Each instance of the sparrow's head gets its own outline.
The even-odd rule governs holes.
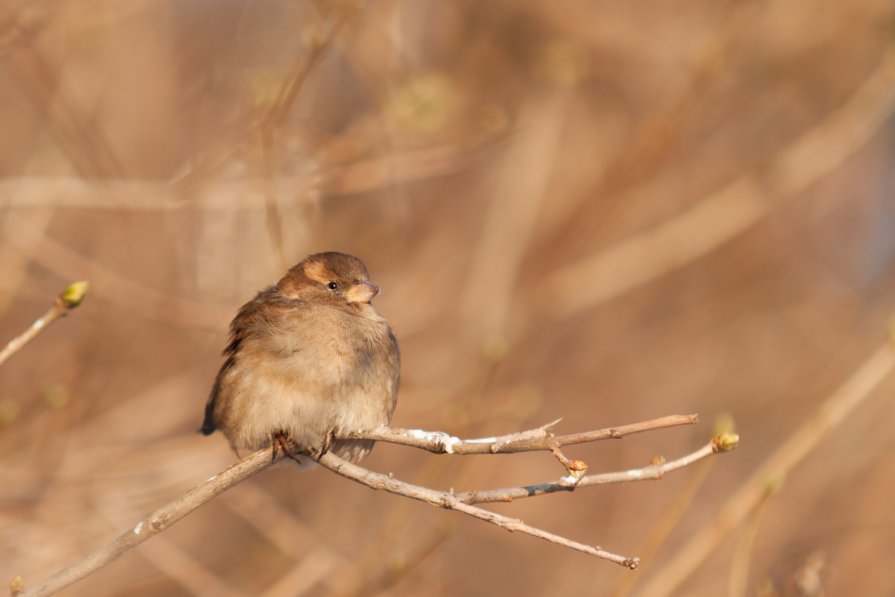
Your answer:
[[[367,269],[359,259],[353,256],[337,252],[325,252],[310,255],[289,270],[277,285],[280,291],[294,298],[300,298],[317,302],[338,305],[356,305],[368,303],[380,292],[380,288],[370,281]]]

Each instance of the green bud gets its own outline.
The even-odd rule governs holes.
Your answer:
[[[61,300],[65,303],[67,307],[72,308],[79,306],[86,296],[89,286],[88,281],[77,281],[69,285],[60,296]]]
[[[733,450],[737,447],[739,440],[739,435],[735,433],[723,433],[716,436],[713,440],[713,445],[716,452],[728,452]]]

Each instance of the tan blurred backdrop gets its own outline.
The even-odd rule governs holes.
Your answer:
[[[235,460],[223,437],[195,434],[234,310],[308,252],[334,249],[361,256],[383,290],[376,307],[391,321],[403,349],[403,383],[394,423],[472,436],[509,432],[565,417],[558,430],[573,432],[675,413],[700,413],[700,425],[567,450],[597,471],[643,466],[655,455],[675,458],[705,443],[717,418],[732,417],[743,439],[738,451],[654,482],[594,488],[493,507],[574,539],[628,554],[644,554],[660,526],[677,525],[637,573],[395,496],[376,493],[321,470],[272,469],[231,491],[63,594],[73,595],[553,595],[633,594],[668,571],[663,567],[746,480],[885,339],[886,321],[895,307],[895,128],[895,6],[884,0],[758,0],[678,2],[411,1],[3,0],[0,17],[0,344],[24,330],[72,279],[92,282],[87,302],[0,368],[0,573],[35,583]],[[804,578],[817,580],[828,595],[894,594],[895,488],[892,381],[887,381],[804,459],[769,500],[699,566],[675,594],[815,595]],[[559,469],[548,454],[450,458],[380,444],[364,465],[419,484],[461,490],[552,480]],[[731,580],[748,560],[745,585]]]

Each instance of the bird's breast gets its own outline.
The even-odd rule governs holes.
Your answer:
[[[389,370],[397,367],[395,351],[388,326],[384,321],[378,321],[321,309],[319,313],[287,326],[271,335],[268,350],[276,354],[285,376],[307,383],[312,380],[320,385],[329,387],[349,385],[366,386],[375,379],[391,376]]]

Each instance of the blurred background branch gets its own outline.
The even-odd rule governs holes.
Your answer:
[[[667,569],[657,577],[662,579],[661,584],[654,581],[643,588],[642,594],[648,596],[673,595],[687,578],[730,534],[741,523],[771,495],[779,491],[779,487],[795,466],[812,453],[826,436],[843,425],[847,418],[869,398],[873,396],[879,384],[889,376],[895,368],[895,351],[891,342],[881,347],[797,429],[728,500],[715,519],[693,538],[670,560],[661,565]],[[737,584],[734,594],[743,592],[741,579]]]
[[[895,571],[866,561],[893,550],[892,401],[867,400],[820,437],[755,516],[677,575],[661,564],[676,561],[819,408],[879,346],[881,326],[895,309],[894,4],[886,0],[827,2],[763,0],[668,3],[283,0],[201,2],[0,0],[0,338],[16,338],[71,279],[91,280],[90,308],[31,342],[0,370],[0,560],[28,579],[61,566],[102,543],[120,522],[172,500],[232,461],[226,443],[194,435],[235,308],[312,250],[340,250],[361,256],[384,291],[375,304],[393,325],[403,348],[402,389],[393,425],[448,429],[463,437],[489,437],[508,429],[529,429],[558,416],[580,430],[653,417],[660,412],[694,412],[750,440],[721,468],[708,459],[664,480],[659,494],[637,484],[488,506],[568,536],[592,527],[607,545],[644,557],[637,575],[534,541],[514,541],[481,525],[449,524],[419,503],[382,496],[328,475],[276,470],[243,483],[165,533],[165,549],[138,551],[80,582],[74,594],[147,596],[196,594],[369,595],[605,594],[679,583],[678,593],[713,597],[729,589],[767,594],[895,594]],[[520,487],[523,480],[557,478],[556,463],[618,471],[658,457],[641,441],[564,447],[523,458],[437,458],[382,443],[363,464],[425,487]],[[703,441],[697,430],[682,428],[663,436],[668,454],[686,454]],[[895,390],[890,375],[873,395]]]

